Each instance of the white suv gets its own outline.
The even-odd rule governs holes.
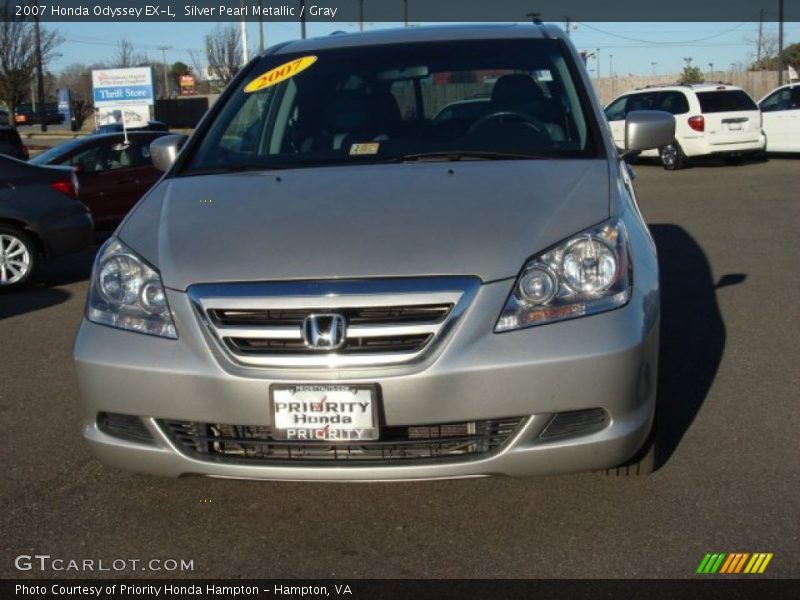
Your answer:
[[[665,169],[672,170],[685,166],[688,158],[713,155],[722,157],[727,163],[734,164],[740,162],[744,155],[762,153],[765,148],[765,137],[762,131],[762,118],[758,106],[744,90],[733,85],[704,83],[691,85],[653,86],[627,93],[615,99],[604,109],[617,147],[624,147],[625,116],[635,110],[659,110],[672,113],[676,120],[675,140],[670,145],[641,153],[640,157],[659,157]]]

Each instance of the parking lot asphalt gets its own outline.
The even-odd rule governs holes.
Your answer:
[[[692,577],[705,552],[771,552],[775,555],[763,577],[800,577],[800,412],[798,408],[800,293],[800,158],[778,158],[736,167],[710,164],[672,173],[651,165],[636,166],[639,203],[657,242],[662,270],[662,349],[659,382],[659,470],[648,478],[610,478],[598,472],[521,480],[501,478],[458,481],[366,484],[274,483],[186,478],[172,481],[108,469],[92,458],[83,443],[70,348],[81,316],[92,256],[89,252],[49,265],[41,284],[25,292],[0,296],[0,453],[3,467],[0,473],[0,577],[92,577],[129,576],[353,578],[376,577]],[[111,572],[17,571],[14,558],[34,553],[65,559],[181,559],[193,561],[194,571],[171,573],[146,570]]]

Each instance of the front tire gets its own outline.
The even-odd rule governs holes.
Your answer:
[[[684,168],[686,165],[686,157],[677,141],[673,140],[672,143],[659,149],[659,155],[662,165],[665,170],[678,170]]]
[[[26,232],[16,227],[4,225],[0,225],[0,292],[18,289],[30,283],[39,267],[39,255],[38,248],[32,236]]]

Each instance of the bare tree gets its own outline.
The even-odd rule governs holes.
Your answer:
[[[758,38],[745,37],[745,42],[755,47],[755,52],[748,53],[751,63],[750,70],[762,70],[770,68],[768,63],[770,58],[777,56],[778,42],[778,37],[776,32],[772,31],[766,31]]]
[[[201,54],[190,48],[189,52],[194,72],[196,78],[201,79],[205,77],[204,73],[203,64],[201,60]]]
[[[126,39],[120,39],[117,44],[116,53],[108,66],[112,68],[127,68],[139,66],[148,62],[147,56],[136,52],[132,43]]]
[[[93,91],[91,71],[92,67],[81,64],[72,64],[63,69],[58,79],[57,85],[59,89],[70,89],[70,101],[72,114],[78,128],[81,128],[86,119],[93,113]]]
[[[31,83],[35,71],[36,63],[34,23],[15,17],[7,4],[0,15],[0,99],[9,109],[10,123],[14,122],[16,106],[21,103],[30,90]],[[55,49],[63,40],[56,30],[48,31],[42,28],[40,32],[41,51],[43,65],[56,56]]]
[[[213,31],[205,36],[206,51],[210,73],[226,84],[236,75],[240,68],[241,48],[241,40],[239,28],[234,25],[217,25]]]

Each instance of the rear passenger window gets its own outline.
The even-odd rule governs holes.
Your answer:
[[[759,109],[754,101],[742,90],[718,90],[720,91],[698,92],[697,96],[701,106],[701,112],[706,113],[711,113],[741,111],[754,111]]]
[[[674,115],[684,114],[689,112],[689,106],[688,101],[685,95],[678,91],[669,91],[661,93],[656,109],[668,112]]]
[[[649,110],[653,109],[657,95],[658,94],[654,92],[635,94],[630,96],[627,107],[626,114],[632,111],[639,110]]]

